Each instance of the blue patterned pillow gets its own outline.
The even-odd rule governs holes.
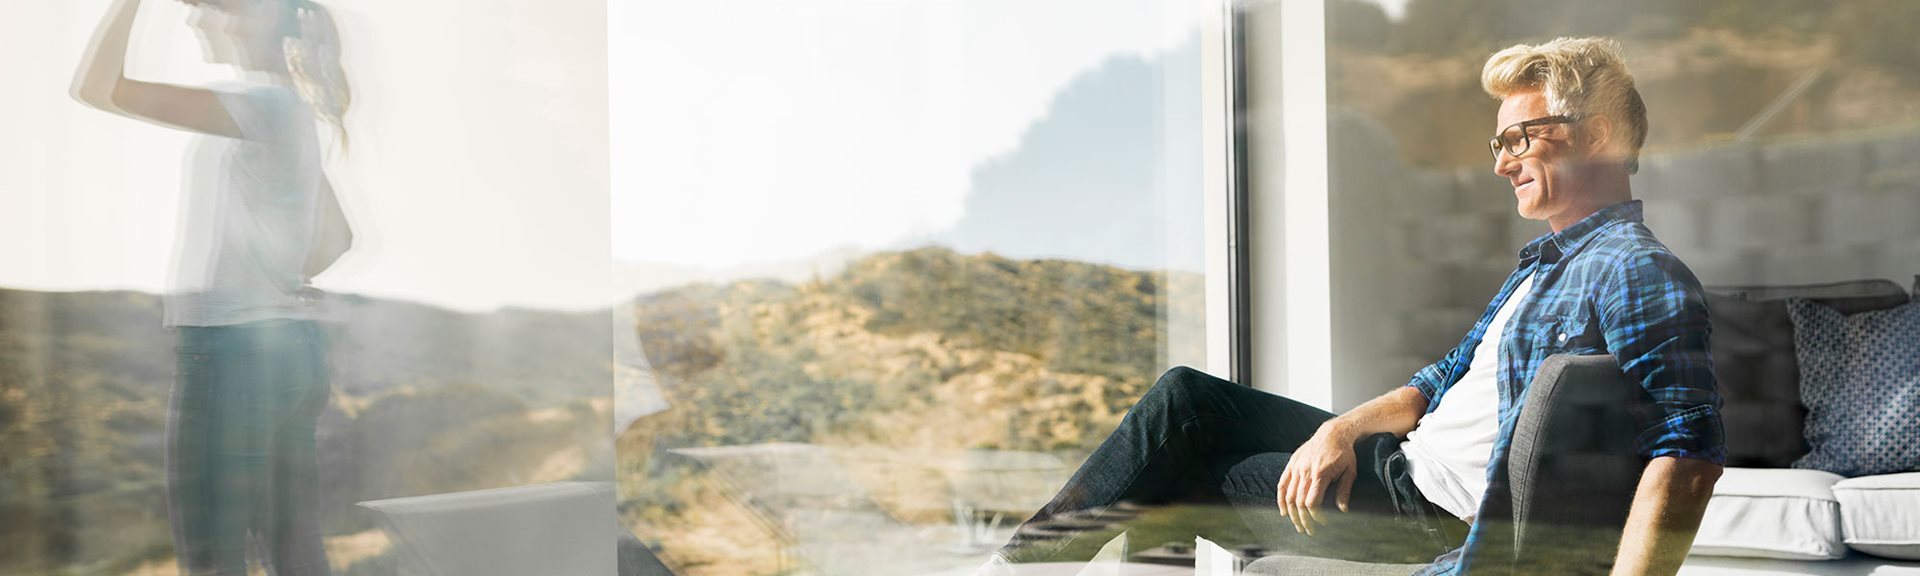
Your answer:
[[[1804,434],[1812,451],[1792,464],[1796,468],[1820,469],[1850,477],[1920,470],[1920,301],[1880,311],[1843,315],[1828,306],[1795,297],[1787,302],[1794,326],[1795,351],[1800,371],[1800,396],[1809,411]]]

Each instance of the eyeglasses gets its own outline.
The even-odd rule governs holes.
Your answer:
[[[1530,128],[1538,126],[1573,123],[1576,119],[1565,115],[1554,115],[1515,123],[1509,126],[1488,140],[1490,151],[1496,161],[1500,158],[1502,151],[1516,158],[1524,154],[1530,149],[1531,141]]]

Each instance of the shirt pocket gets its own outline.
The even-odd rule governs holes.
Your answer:
[[[1608,353],[1603,336],[1592,316],[1581,314],[1554,317],[1548,324],[1548,330],[1542,335],[1550,354],[1574,354],[1579,355]]]

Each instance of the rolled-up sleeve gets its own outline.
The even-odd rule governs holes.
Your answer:
[[[1599,309],[1607,346],[1627,376],[1641,384],[1649,400],[1634,412],[1640,426],[1635,442],[1640,455],[1649,459],[1665,456],[1689,458],[1725,464],[1726,452],[1720,412],[1722,403],[1713,369],[1709,347],[1711,327],[1702,289],[1696,277],[1672,253],[1650,252],[1621,260],[1608,276]]]
[[[1461,350],[1466,344],[1462,344],[1457,346],[1441,359],[1423,368],[1415,373],[1406,386],[1414,388],[1421,392],[1428,402],[1428,413],[1438,407],[1438,399],[1451,384],[1450,376],[1461,355]]]

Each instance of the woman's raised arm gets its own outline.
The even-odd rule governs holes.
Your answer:
[[[141,0],[114,0],[99,26],[77,69],[71,92],[74,99],[97,109],[174,128],[228,137],[241,137],[240,130],[213,90],[133,80],[125,77],[125,63],[130,34]]]

